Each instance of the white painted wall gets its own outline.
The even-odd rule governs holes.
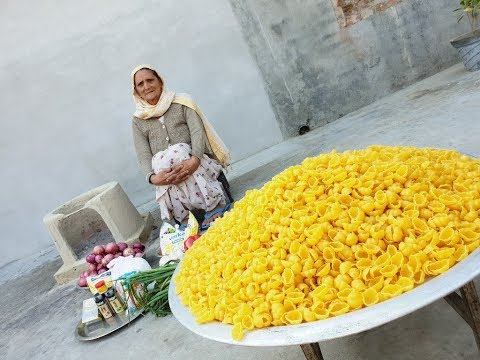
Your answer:
[[[2,117],[0,128],[0,160],[2,167],[0,182],[0,217],[2,254],[0,266],[38,251],[53,243],[42,222],[44,215],[63,203],[92,188],[112,180],[119,181],[135,204],[139,205],[153,199],[153,190],[145,183],[136,160],[131,139],[131,116],[133,109],[129,79],[131,69],[139,63],[150,63],[158,67],[170,89],[192,94],[231,150],[235,162],[281,141],[281,134],[273,114],[259,74],[228,3],[222,0],[195,1],[157,0],[149,1],[106,0],[100,1],[63,2],[52,0],[3,0],[0,5],[0,106]]]

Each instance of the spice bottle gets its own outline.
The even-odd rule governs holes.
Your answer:
[[[120,314],[124,312],[125,311],[125,307],[123,302],[121,298],[116,293],[114,288],[110,287],[105,293],[105,297],[108,302],[115,312],[115,313]]]
[[[102,315],[104,319],[108,319],[112,317],[113,315],[111,310],[108,304],[105,300],[105,296],[102,294],[95,294],[94,296],[94,300]]]
[[[97,289],[98,294],[102,294],[106,292],[108,289],[106,285],[104,280],[102,280],[95,284],[95,288]]]

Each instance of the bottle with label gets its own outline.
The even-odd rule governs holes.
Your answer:
[[[117,314],[121,314],[125,312],[125,306],[121,298],[116,293],[114,288],[110,287],[105,293],[105,297],[108,302],[115,312]]]
[[[112,311],[105,299],[105,296],[102,294],[95,294],[94,296],[94,300],[102,315],[104,319],[108,319],[113,317]]]

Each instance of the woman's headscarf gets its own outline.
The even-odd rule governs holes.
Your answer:
[[[159,76],[163,86],[161,95],[159,100],[156,105],[152,105],[140,97],[135,88],[135,82],[134,77],[137,72],[142,69],[147,69],[157,72],[152,66],[146,64],[142,64],[134,68],[131,75],[131,79],[133,98],[136,108],[134,116],[141,119],[148,119],[154,117],[161,117],[167,111],[171,104],[175,96],[175,93],[170,91],[166,90],[164,81],[160,75]]]
[[[151,65],[143,64],[134,68],[131,74],[131,79],[133,98],[136,108],[134,115],[135,117],[146,120],[146,119],[163,116],[172,103],[177,103],[188,107],[194,110],[201,119],[211,148],[214,156],[225,169],[230,163],[230,155],[229,151],[208,120],[188,94],[180,94],[176,95],[175,92],[167,91],[165,87],[165,83],[163,79]],[[151,105],[140,97],[135,89],[135,85],[134,78],[136,73],[142,69],[148,69],[156,72],[160,78],[163,86],[161,95],[156,105]]]

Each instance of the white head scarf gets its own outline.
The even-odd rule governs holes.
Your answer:
[[[136,110],[134,116],[141,119],[148,119],[154,117],[161,117],[167,111],[175,97],[175,92],[167,91],[165,87],[165,83],[162,77],[159,75],[163,88],[160,98],[156,105],[152,105],[140,97],[135,88],[134,76],[139,70],[143,69],[147,69],[157,72],[151,65],[146,64],[142,64],[134,68],[132,72],[131,77],[133,100],[136,106]]]

